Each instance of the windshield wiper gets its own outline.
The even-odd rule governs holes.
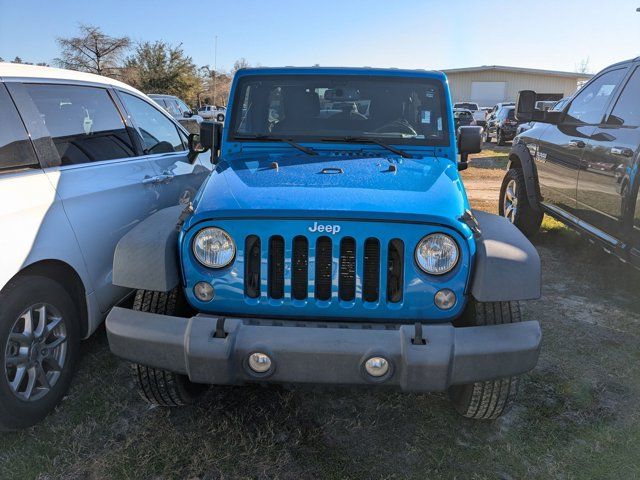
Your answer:
[[[404,158],[413,158],[413,156],[407,152],[374,138],[363,137],[349,136],[344,136],[340,137],[332,137],[322,138],[322,141],[331,142],[361,143],[368,143],[377,145],[382,147]]]
[[[280,141],[285,143],[309,155],[319,155],[316,151],[310,148],[301,145],[295,142],[290,139],[272,136],[267,134],[252,134],[250,135],[238,135],[234,136],[234,139],[243,140],[252,139],[256,140],[271,141]]]

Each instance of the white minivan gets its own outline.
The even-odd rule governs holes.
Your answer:
[[[44,67],[0,63],[0,359],[0,429],[18,429],[32,425],[44,417],[60,400],[68,389],[78,357],[80,341],[90,335],[101,323],[112,306],[130,293],[112,284],[113,253],[118,240],[134,226],[159,209],[181,203],[188,204],[213,167],[209,158],[189,148],[194,139],[173,119],[142,93],[120,82],[94,75]]]

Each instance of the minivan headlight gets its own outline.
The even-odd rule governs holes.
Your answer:
[[[423,238],[418,244],[415,251],[415,258],[420,269],[429,274],[436,275],[442,275],[452,270],[458,262],[459,256],[459,249],[454,239],[448,235],[441,233],[434,233]]]
[[[197,233],[193,240],[192,249],[197,260],[203,265],[210,268],[221,268],[230,264],[233,260],[235,256],[236,248],[233,240],[229,234],[220,228],[214,227],[209,227],[203,229]]]

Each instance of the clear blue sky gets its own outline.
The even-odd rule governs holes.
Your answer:
[[[17,55],[30,62],[51,62],[57,55],[56,37],[74,35],[80,22],[99,26],[110,35],[129,35],[134,40],[164,40],[174,44],[180,43],[197,65],[213,64],[214,36],[218,35],[218,67],[228,69],[238,57],[245,57],[250,63],[269,66],[300,65],[377,66],[408,68],[447,68],[497,64],[573,71],[581,59],[590,58],[590,69],[594,72],[616,61],[640,55],[640,13],[636,13],[640,0],[476,0],[396,0],[392,1],[374,0],[178,0],[0,0],[0,56],[9,61]]]

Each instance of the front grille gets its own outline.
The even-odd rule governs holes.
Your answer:
[[[332,240],[328,237],[324,236],[319,238],[316,243],[315,274],[315,298],[319,300],[329,300],[331,296],[332,270]]]
[[[284,265],[285,261],[284,240],[282,236],[272,236],[269,241],[268,274],[268,290],[270,298],[275,299],[282,299],[284,296]]]
[[[361,299],[365,302],[375,303],[381,300],[381,278],[386,280],[385,300],[389,303],[397,303],[403,301],[404,275],[404,243],[399,239],[393,239],[388,242],[386,256],[382,255],[380,241],[376,238],[366,238],[361,251],[357,248],[355,239],[351,237],[342,238],[339,244],[338,259],[333,256],[333,239],[327,236],[318,237],[315,243],[315,255],[311,257],[309,238],[302,236],[297,236],[288,241],[278,234],[262,241],[257,235],[249,235],[245,240],[245,274],[244,285],[246,297],[257,299],[260,295],[261,260],[262,256],[262,243],[268,244],[266,255],[267,287],[266,291],[269,299],[285,299],[286,276],[290,274],[291,296],[294,300],[305,300],[309,298],[310,286],[313,282],[314,289],[311,296],[317,300],[324,301],[331,301],[333,282],[337,280],[337,294],[339,301],[354,302],[358,296],[358,279],[360,274]],[[385,272],[380,272],[386,257]],[[310,273],[309,265],[310,261],[314,263]],[[292,249],[287,253],[288,245]],[[287,266],[290,259],[290,270]]]
[[[356,248],[355,241],[352,237],[343,238],[340,244],[339,273],[339,299],[346,301],[351,301],[355,299],[356,287]]]

